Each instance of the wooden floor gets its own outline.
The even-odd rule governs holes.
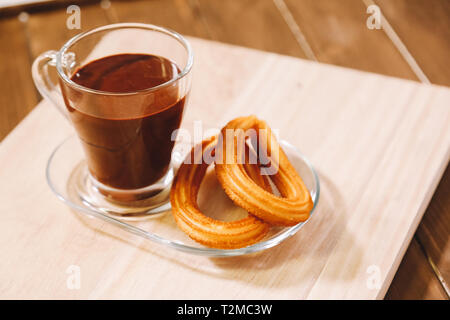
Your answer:
[[[128,21],[152,23],[168,27],[185,34],[298,57],[386,75],[446,86],[450,86],[450,70],[448,59],[450,48],[450,1],[446,0],[155,0],[151,1],[74,1],[4,10],[0,11],[0,140],[4,138],[41,99],[34,87],[30,73],[31,63],[37,55],[46,50],[59,48],[66,40],[81,31],[66,29],[66,7],[76,2],[81,8],[81,26],[83,30],[110,23]],[[386,299],[449,299],[450,263],[450,169],[447,168],[387,294]],[[366,28],[367,6],[377,4],[385,17],[380,30]]]

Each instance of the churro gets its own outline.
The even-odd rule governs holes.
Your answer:
[[[269,225],[258,218],[250,215],[240,220],[228,222],[213,219],[204,215],[199,208],[197,202],[197,198],[201,183],[203,179],[209,164],[202,159],[204,154],[214,154],[217,141],[217,137],[212,137],[201,142],[201,152],[196,152],[200,146],[194,147],[188,155],[185,162],[181,165],[174,180],[171,191],[171,198],[172,212],[179,227],[191,237],[192,239],[209,247],[227,249],[232,249],[244,247],[255,243],[262,239],[270,229]],[[240,168],[246,172],[246,176],[253,181],[260,189],[270,193],[271,188],[269,180],[265,177],[261,175],[258,165],[246,163]],[[195,159],[195,157],[202,157],[201,159]],[[246,152],[249,152],[248,147]]]
[[[218,145],[216,158],[222,161],[216,161],[215,171],[219,181],[226,193],[236,204],[262,220],[273,225],[291,226],[308,219],[313,204],[310,194],[298,173],[288,159],[268,125],[254,116],[235,118],[222,129]],[[253,146],[259,149],[258,156],[260,161],[266,162],[273,172],[270,177],[282,196],[278,196],[262,188],[251,179],[243,167],[241,159],[242,153],[242,146],[246,145],[247,132],[250,128],[254,131],[255,135],[249,135]]]

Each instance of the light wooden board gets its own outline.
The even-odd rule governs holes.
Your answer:
[[[449,159],[450,135],[450,89],[386,77],[198,39],[191,39],[196,55],[192,93],[185,120],[200,119],[210,124],[222,125],[233,117],[252,113],[268,121],[273,128],[279,128],[281,137],[293,143],[311,160],[319,173],[322,190],[317,212],[299,233],[277,247],[256,255],[222,259],[193,256],[171,250],[127,234],[96,220],[81,219],[52,194],[45,182],[44,169],[50,153],[73,130],[47,102],[42,103],[0,144],[0,247],[3,253],[0,268],[0,298],[230,298],[234,299],[329,298],[379,298],[383,297]],[[73,290],[67,289],[68,267],[78,265],[81,271],[81,289]]]

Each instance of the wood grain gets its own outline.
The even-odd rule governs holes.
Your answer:
[[[320,204],[314,216],[297,235],[275,248],[254,256],[220,259],[191,256],[173,251],[122,233],[96,220],[82,219],[58,201],[46,186],[43,170],[51,150],[72,130],[62,117],[45,102],[40,104],[0,146],[0,181],[1,211],[0,244],[6,257],[0,267],[0,296],[7,298],[244,298],[250,299],[291,298],[382,298],[386,291],[446,165],[450,143],[450,111],[447,106],[450,90],[441,87],[431,86],[309,62],[303,60],[195,39],[191,39],[197,58],[194,73],[194,84],[186,120],[199,119],[219,126],[235,116],[251,113],[268,120],[272,128],[279,128],[281,136],[290,141],[309,157],[319,173],[322,190]],[[72,264],[79,265],[82,273],[81,290],[68,290],[66,269]],[[368,267],[379,267],[379,286],[368,286]],[[240,69],[239,78],[234,71],[236,67]]]
[[[366,21],[368,17],[365,6],[361,0],[343,0],[339,1],[317,0],[285,0],[287,5],[319,61],[362,70],[408,79],[417,79],[415,75],[403,58],[382,30],[371,30],[367,28]]]
[[[450,17],[450,2],[443,0],[432,0],[392,1],[376,0],[376,4],[380,6],[383,13],[396,32],[431,82],[448,86],[450,82],[450,74],[447,61],[450,47],[449,21]],[[449,298],[450,269],[450,247],[448,243],[450,220],[450,173],[447,168],[434,195],[418,229],[416,236],[426,254],[422,259],[435,268],[435,278],[441,281],[441,287],[447,287],[446,297]],[[412,281],[408,275],[415,272],[408,267],[418,264],[424,264],[417,261],[411,261],[399,269],[398,277],[405,281],[405,288],[413,281],[418,281],[417,285],[421,286],[423,282],[415,277]],[[430,284],[435,281],[431,279],[429,288],[432,291],[426,291],[424,296],[418,296],[414,298],[431,298],[438,297],[443,291],[433,290],[436,286]],[[408,293],[404,292],[401,296],[415,297]],[[421,255],[413,255],[417,258]],[[398,285],[399,281],[393,281]],[[417,289],[412,291],[418,293]]]
[[[279,46],[288,48],[287,52],[298,47],[295,41],[283,43],[283,40],[270,42],[265,39],[267,32],[267,28],[253,25],[263,23],[257,20],[266,19],[263,24],[270,24],[280,38],[291,37],[288,28],[283,24],[274,6],[268,1],[257,10],[258,15],[246,12],[239,15],[236,10],[240,8],[251,11],[247,3],[232,3],[224,1],[207,1],[206,11],[204,5],[194,0],[188,1],[164,1],[113,1],[112,7],[108,10],[101,12],[97,0],[83,19],[83,30],[96,26],[95,22],[100,18],[103,23],[121,21],[137,21],[154,23],[166,26],[187,34],[210,38],[216,29],[224,41],[245,44],[251,42],[252,47],[277,52]],[[445,62],[448,50],[448,2],[440,0],[424,1],[389,1],[379,0],[375,2],[380,6],[392,25],[432,82],[446,84],[450,81]],[[419,239],[426,248],[448,282],[448,272],[450,249],[448,245],[448,230],[444,227],[448,221],[448,190],[441,186],[450,179],[448,171],[443,177],[436,193],[441,196],[434,196],[419,228]],[[0,108],[0,139],[12,129],[32,107],[36,101],[36,92],[29,78],[22,77],[23,82],[14,81],[15,88],[8,87],[9,82],[1,86],[5,91],[1,96],[6,100],[0,104],[8,107]],[[31,31],[33,36],[37,35],[39,41],[32,41],[35,48],[33,55],[40,53],[40,45],[47,50],[59,46],[76,32],[69,32],[54,38],[53,34],[64,24],[67,17],[66,10],[59,5],[59,13],[49,15],[43,11],[39,16],[31,7],[33,19]],[[1,35],[8,35],[2,30],[12,30],[16,36],[2,38],[2,43],[9,43],[0,49],[0,56],[8,60],[14,51],[14,60],[21,63],[12,69],[5,65],[0,66],[0,73],[9,79],[24,71],[28,74],[30,60],[24,48],[26,31],[18,38],[20,24],[2,29],[3,18],[0,22]],[[341,49],[337,64],[351,66],[368,63],[375,73],[377,68],[371,60],[377,57],[379,50],[371,44],[374,51],[348,55],[348,50],[359,51],[357,43],[355,48],[348,48],[348,42],[341,43],[330,43]],[[408,254],[415,260],[410,263],[403,263],[399,270],[399,276],[405,281],[404,288],[409,287],[411,281],[418,281],[419,287],[424,279],[401,276],[402,272],[410,275],[412,268],[407,266],[419,264],[426,268],[427,262],[423,254]],[[328,20],[333,19],[344,20],[344,27],[339,26],[339,30],[351,26],[343,17],[349,17],[335,8],[329,3],[319,3],[319,12]],[[311,24],[303,24],[302,29],[305,33],[320,30],[324,20],[317,15],[317,19],[308,20]],[[314,36],[327,45],[329,34],[317,32]],[[367,15],[363,11],[364,20],[352,24],[353,30],[358,30],[365,22]],[[329,59],[336,59],[336,49],[322,52]],[[382,44],[380,52],[387,50],[384,41],[380,42],[369,37],[369,41]],[[254,32],[233,32],[239,28],[250,29]],[[18,82],[21,86],[29,88],[16,93]],[[351,2],[351,6],[360,8],[358,2]],[[425,291],[430,297],[437,296],[431,291]],[[216,14],[223,20],[218,21],[213,18]],[[428,274],[420,271],[417,276]],[[364,36],[358,41],[367,41]],[[31,102],[21,103],[28,98]],[[77,0],[77,4],[86,2]],[[85,5],[81,7],[83,15]],[[316,14],[314,10],[306,12]],[[7,21],[14,21],[15,16]],[[208,22],[213,25],[208,29]],[[40,33],[42,25],[44,33]],[[12,50],[8,48],[21,48]]]
[[[313,49],[314,53],[320,61],[388,74],[414,79],[404,59],[398,59],[397,50],[382,32],[365,28],[365,8],[356,1],[288,1],[287,2]],[[443,63],[448,54],[448,29],[443,26],[448,23],[448,14],[443,8],[442,1],[421,2],[415,1],[407,10],[403,7],[410,5],[403,1],[378,1],[384,13],[384,7],[390,7],[390,13],[386,16],[399,34],[400,38],[408,40],[404,43],[409,47],[411,41],[415,45],[412,52],[415,57],[418,52],[423,58],[419,62],[432,82],[443,83],[450,80],[450,73],[441,71],[447,69]],[[408,275],[412,272],[411,268],[418,265],[423,266],[426,270],[430,269],[429,263],[424,254],[409,254],[404,259],[418,259],[404,262],[399,270],[399,279],[408,279],[403,288],[411,287],[411,282],[419,287],[428,282],[433,283],[438,282],[437,277],[431,278],[420,278],[420,276],[428,275],[427,271],[419,274],[411,280]],[[433,250],[437,261],[442,261],[439,267],[448,269],[448,260],[440,257],[450,256],[450,248],[446,249],[445,242],[441,239],[447,239],[449,232],[441,228],[436,231],[438,240],[434,240],[432,234],[428,233],[431,238],[424,241],[426,247],[429,242],[435,243]],[[431,229],[425,225],[433,225],[438,215],[444,216],[449,215],[450,211],[436,210],[435,214],[425,214],[422,224],[424,229]],[[430,285],[430,291],[424,292],[430,296],[417,295],[415,299],[440,297],[442,291],[433,290],[436,286]],[[448,195],[442,198],[434,197],[432,201],[440,204],[436,205],[430,205],[430,208],[442,208],[441,203],[448,201]],[[428,39],[424,42],[416,39],[416,32],[411,32],[410,24]],[[430,42],[434,50],[432,55],[438,57],[437,61],[430,57],[429,47],[422,44]],[[401,287],[401,280],[394,281],[396,287]],[[450,179],[448,175],[443,175],[443,181]],[[436,253],[438,243],[442,254]],[[436,69],[437,77],[429,72]],[[391,54],[397,58],[388,58]],[[412,292],[419,293],[418,289]],[[395,297],[402,298],[401,294]],[[438,220],[449,220],[442,218]]]
[[[450,2],[446,0],[398,0],[394,1],[384,0],[376,0],[375,2],[380,8],[382,12],[431,82],[437,84],[450,86],[450,69],[448,61],[448,54],[450,51]]]
[[[48,10],[65,7],[65,8],[73,4],[79,5],[82,4],[91,3],[99,0],[75,0],[77,1],[69,0],[44,0],[41,2],[27,4],[25,3],[7,7],[0,7],[0,18],[3,17],[16,16],[24,11],[29,13]]]
[[[47,11],[31,13],[29,21],[27,26],[30,38],[30,47],[33,58],[48,50],[59,50],[64,43],[77,34],[95,27],[110,23],[104,10],[100,7],[99,0],[94,3],[90,4],[80,5],[81,13],[81,29],[67,29],[66,22],[69,16],[66,11],[65,7]]]
[[[31,12],[21,23],[17,17],[5,18],[0,20],[0,56],[1,60],[9,62],[0,64],[0,74],[9,81],[3,81],[0,87],[0,129],[0,140],[4,138],[23,118],[35,105],[40,98],[31,78],[31,63],[37,55],[51,49],[59,49],[68,39],[81,31],[107,23],[101,8],[97,5],[81,6],[82,12],[82,30],[69,30],[66,26],[67,13],[65,8],[59,8],[52,11],[38,12]]]
[[[284,54],[298,57],[305,58],[305,54],[297,43],[294,36],[271,0],[259,0],[221,1],[195,0],[193,3],[203,18],[213,40]]]
[[[38,100],[38,95],[31,78],[31,60],[29,54],[27,39],[27,35],[23,24],[16,17],[0,19],[0,74],[3,80],[0,86],[0,141],[22,120],[35,105]]]
[[[417,231],[417,236],[424,249],[429,257],[435,265],[443,279],[441,279],[448,292],[450,281],[450,242],[449,240],[450,234],[450,169],[448,167],[433,197],[421,223]],[[447,298],[449,298],[447,291]]]
[[[446,300],[448,298],[440,283],[427,261],[417,241],[413,239],[405,255],[394,279],[385,297],[387,300],[416,300],[420,299],[431,300]]]
[[[152,1],[133,1],[130,5],[130,1],[113,1],[111,8],[113,12],[113,17],[116,22],[139,22],[160,25],[174,30],[187,35],[195,36],[209,39],[209,35],[201,18],[196,11],[192,10],[191,5],[191,1],[179,0],[154,0]]]

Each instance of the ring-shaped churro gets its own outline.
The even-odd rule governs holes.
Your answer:
[[[225,249],[231,249],[244,247],[256,243],[266,235],[270,228],[268,224],[253,216],[249,215],[241,220],[226,222],[213,219],[204,215],[200,210],[197,203],[197,198],[201,183],[208,167],[208,163],[204,161],[204,154],[210,155],[214,154],[217,141],[217,137],[212,137],[201,142],[201,152],[198,153],[200,145],[195,146],[187,157],[191,161],[185,161],[180,167],[177,173],[172,186],[170,197],[172,208],[172,212],[179,227],[191,237],[192,239],[209,247]],[[253,178],[255,182],[261,189],[268,190],[267,193],[271,190],[270,183],[267,177],[260,175],[260,171],[258,166],[254,164],[245,164],[242,168],[250,179]]]
[[[286,156],[268,125],[254,116],[236,118],[231,121],[222,129],[217,150],[215,171],[219,181],[226,193],[237,205],[270,224],[287,226],[294,225],[307,219],[313,207],[313,203],[310,194],[299,175]],[[271,172],[270,177],[280,193],[281,197],[265,190],[255,183],[243,169],[243,165],[241,159],[243,147],[249,137],[254,147],[258,152],[259,161],[270,164],[270,170],[262,169]],[[248,133],[248,129],[253,129],[253,135]]]

